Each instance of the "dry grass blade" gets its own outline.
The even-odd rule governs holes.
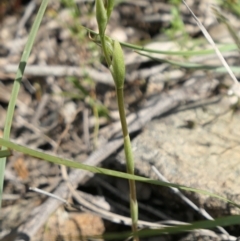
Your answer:
[[[234,85],[232,89],[233,93],[240,97],[240,87],[237,79],[230,68],[228,64],[215,44],[212,38],[203,25],[200,21],[192,11],[184,0],[182,0],[185,5],[188,9],[197,23],[197,24],[204,35],[210,44],[211,44],[215,51],[221,62],[228,72],[234,82]]]

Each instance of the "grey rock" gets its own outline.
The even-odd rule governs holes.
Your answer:
[[[152,171],[151,166],[153,164],[169,182],[180,184],[195,188],[206,190],[220,195],[240,203],[240,193],[239,189],[240,183],[240,154],[239,150],[240,138],[240,113],[232,111],[230,97],[225,97],[218,99],[209,99],[205,104],[195,103],[195,106],[183,106],[178,110],[148,123],[143,132],[134,139],[132,145],[134,153],[136,170],[142,175],[152,178],[157,179],[156,174]],[[220,210],[226,213],[227,208],[231,214],[239,213],[238,208],[229,208],[228,204],[215,198],[205,195],[201,195],[197,193],[187,192],[187,195],[197,204],[210,210],[218,210],[218,215]],[[116,159],[121,163],[125,163],[124,153],[122,151]]]

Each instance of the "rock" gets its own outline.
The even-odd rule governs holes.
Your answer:
[[[240,158],[239,145],[240,130],[239,126],[240,118],[240,113],[232,111],[229,97],[224,97],[217,99],[209,99],[206,104],[197,103],[191,106],[182,107],[178,110],[158,119],[151,121],[146,127],[140,135],[135,138],[132,144],[134,152],[136,170],[142,175],[152,178],[157,178],[151,168],[152,163],[169,182],[180,184],[195,188],[206,190],[220,195],[230,199],[236,202],[240,201],[239,191],[240,177],[240,167],[239,162]],[[221,213],[230,211],[231,214],[239,212],[236,208],[231,208],[227,210],[228,205],[224,202],[212,197],[207,196],[196,193],[188,192],[187,195],[194,200],[196,204],[211,210],[221,210]],[[125,163],[124,155],[122,151],[117,159],[121,163]]]
[[[84,236],[100,235],[104,233],[105,229],[103,221],[100,217],[90,213],[78,213],[73,212],[69,214],[60,207],[55,214],[50,217],[44,230],[40,230],[34,239],[34,241],[43,240],[64,240],[68,241],[73,240],[88,240]]]

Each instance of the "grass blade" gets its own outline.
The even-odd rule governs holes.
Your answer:
[[[12,154],[13,153],[9,150],[8,149],[4,150],[0,150],[0,158],[6,157],[4,158],[11,156]]]
[[[4,146],[12,150],[20,152],[49,162],[60,165],[64,165],[68,167],[85,170],[88,171],[95,173],[127,179],[144,182],[149,183],[155,185],[159,185],[169,187],[174,187],[183,190],[194,192],[205,195],[208,195],[219,199],[229,203],[239,208],[240,208],[240,205],[239,205],[228,199],[216,194],[200,189],[193,188],[182,185],[155,180],[140,176],[128,174],[128,173],[121,172],[107,169],[94,166],[91,166],[80,163],[75,162],[71,160],[62,158],[29,148],[21,145],[16,144],[8,140],[6,140],[2,138],[0,138],[0,145]]]
[[[178,56],[182,56],[186,57],[197,56],[212,54],[216,51],[212,49],[194,50],[174,51],[156,50],[156,49],[147,48],[143,46],[132,44],[131,44],[124,42],[118,42],[123,46],[129,48],[133,50],[145,52],[150,53],[161,54],[165,55]],[[224,52],[233,51],[238,49],[238,46],[235,44],[225,44],[218,47],[221,52]],[[98,36],[98,33],[92,30],[85,27],[82,27],[87,30],[94,36]],[[111,39],[113,41],[108,35],[107,38]]]
[[[215,219],[215,220],[200,221],[196,222],[186,225],[180,225],[173,227],[169,227],[161,229],[145,229],[138,231],[138,236],[142,238],[149,237],[157,236],[167,234],[174,234],[182,232],[185,232],[193,230],[200,229],[213,228],[217,226],[228,226],[240,223],[240,216],[238,215],[231,215],[233,216],[229,216]],[[95,239],[99,238],[103,238],[105,240],[109,240],[124,239],[129,237],[133,234],[129,232],[123,232],[119,233],[108,233],[99,237],[99,236],[90,237]],[[231,239],[226,239],[229,240]]]
[[[36,36],[41,22],[49,0],[43,0],[40,7],[35,20],[32,27],[26,44],[20,61],[14,82],[14,83],[8,107],[5,125],[4,128],[3,138],[7,140],[9,139],[10,135],[15,106],[16,106],[16,102],[22,79],[26,64],[29,56]],[[2,157],[1,159],[0,157],[0,210],[1,208],[2,196],[3,190],[4,178],[4,174],[6,162],[6,157]],[[2,150],[6,150],[6,148],[2,146]]]

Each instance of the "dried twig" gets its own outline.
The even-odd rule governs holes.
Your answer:
[[[170,187],[170,189],[186,203],[196,211],[206,218],[206,219],[210,220],[214,220],[212,216],[206,212],[206,210],[199,208],[188,198],[178,189],[176,188]],[[160,172],[155,166],[152,166],[153,171],[157,174],[158,178],[163,181],[169,183],[169,182]],[[224,228],[220,227],[216,227],[224,234],[229,235],[227,231]]]

